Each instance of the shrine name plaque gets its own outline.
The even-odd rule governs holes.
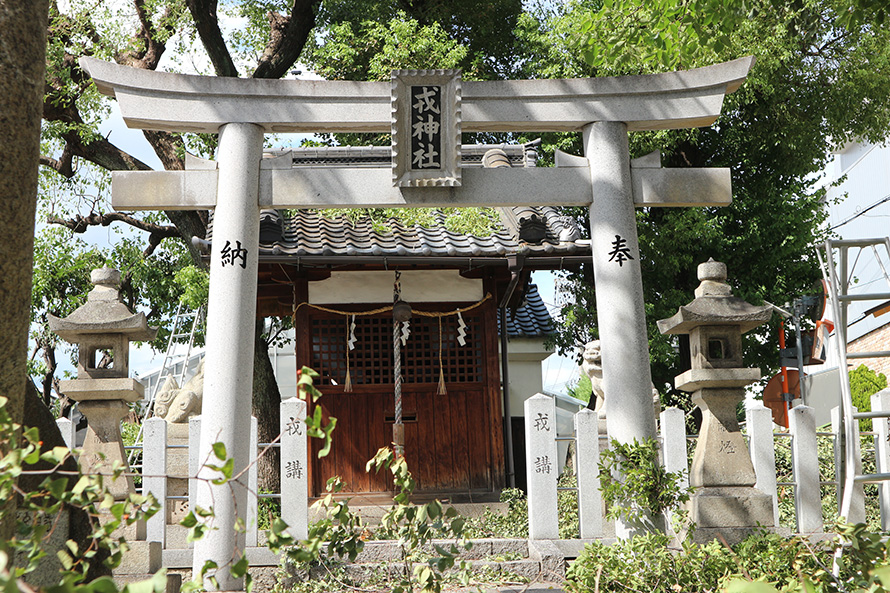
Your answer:
[[[398,70],[392,72],[392,153],[393,185],[399,187],[452,187],[461,185],[460,165],[461,129],[461,76],[459,70]]]

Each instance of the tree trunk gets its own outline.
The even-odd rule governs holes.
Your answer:
[[[0,353],[0,396],[7,398],[6,408],[13,422],[21,423],[27,377],[27,348],[34,232],[39,156],[40,126],[43,104],[46,35],[48,16],[48,0],[24,2],[0,0],[0,80],[0,143],[4,152],[0,165],[0,201],[3,205],[3,213],[0,217],[0,334],[3,338],[4,347]],[[0,545],[5,545],[14,533],[15,504],[11,496],[5,503],[10,513],[5,513],[0,524]],[[0,446],[0,457],[6,453]]]
[[[263,335],[264,319],[257,319],[256,327],[252,408],[253,414],[258,419],[258,441],[266,444],[277,438],[280,432],[279,422],[280,414],[280,392],[274,374],[268,350],[268,344]],[[271,447],[258,461],[258,483],[260,489],[275,492],[280,492],[280,449]]]

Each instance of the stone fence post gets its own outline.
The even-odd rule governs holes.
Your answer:
[[[688,444],[686,436],[685,413],[680,408],[673,407],[663,410],[660,414],[661,444],[662,464],[668,472],[680,473],[682,477],[679,486],[683,488],[689,488]],[[665,515],[667,523],[668,533],[673,531],[671,513]]]
[[[258,429],[257,418],[252,415],[251,420],[249,441],[248,470],[248,486],[247,505],[245,517],[246,527],[246,532],[245,547],[256,547],[258,543],[258,471],[257,463],[258,451]]]
[[[60,418],[55,421],[59,429],[67,447],[73,451],[76,445],[76,427],[70,419],[66,418]]]
[[[197,487],[197,482],[196,478],[200,465],[203,460],[199,460],[199,449],[201,426],[201,415],[189,417],[188,442],[188,510],[192,512],[196,509]],[[187,547],[194,548],[194,542],[189,541]]]
[[[599,469],[599,414],[591,409],[586,408],[574,414],[574,421],[576,440],[576,458],[575,463],[577,479],[579,510],[580,538],[585,539],[601,538],[603,533],[602,495],[600,490]]]
[[[162,549],[166,547],[166,523],[168,514],[167,485],[167,422],[163,418],[153,417],[144,421],[143,432],[143,454],[142,458],[143,472],[143,494],[152,493],[160,505],[160,510],[147,520],[146,527],[147,540],[160,542]]]
[[[797,525],[797,532],[803,534],[821,533],[823,529],[823,521],[821,509],[820,479],[814,409],[807,406],[796,406],[789,411],[789,427],[792,437],[792,459],[795,487],[795,502]]]
[[[890,418],[876,418],[872,420],[875,434],[876,466],[876,473],[890,473]],[[881,516],[881,530],[890,532],[890,481],[879,482],[879,500]],[[890,389],[884,389],[871,396],[871,411],[879,411],[890,412]]]
[[[675,407],[664,409],[660,414],[663,465],[667,471],[681,473],[683,478],[680,484],[681,488],[687,488],[689,484],[688,475],[688,459],[685,417],[683,410]]]
[[[525,422],[527,481],[528,493],[529,539],[558,539],[557,481],[559,469],[556,436],[556,411],[555,402],[552,398],[539,393],[527,399],[524,404]]]
[[[306,539],[308,535],[308,448],[305,419],[307,414],[307,403],[299,398],[294,397],[282,401],[280,405],[280,472],[281,494],[281,518],[287,524],[290,535],[299,540]]]
[[[779,526],[779,513],[777,501],[777,484],[775,454],[775,444],[773,428],[772,412],[759,401],[754,401],[746,410],[746,421],[749,449],[757,480],[755,486],[760,491],[772,497],[774,524]]]

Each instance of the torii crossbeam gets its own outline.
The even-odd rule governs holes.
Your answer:
[[[609,395],[607,417],[609,436],[623,442],[655,435],[639,251],[634,208],[641,206],[725,205],[730,201],[729,169],[666,169],[646,158],[630,162],[627,132],[707,126],[718,118],[724,97],[741,86],[754,61],[749,57],[700,69],[653,75],[587,79],[470,82],[454,78],[442,87],[442,101],[451,105],[458,146],[461,131],[583,132],[585,157],[560,155],[555,169],[463,169],[432,187],[415,187],[426,182],[398,180],[394,169],[292,168],[288,159],[262,160],[263,134],[278,132],[396,132],[405,117],[396,99],[396,82],[363,82],[237,79],[157,73],[81,57],[81,64],[104,94],[116,96],[126,125],[146,130],[220,133],[217,162],[186,172],[116,172],[113,176],[113,204],[120,209],[215,209],[200,459],[210,458],[212,444],[220,440],[235,457],[235,472],[246,466],[250,411],[260,208],[570,205],[589,205],[604,382]],[[217,529],[195,544],[193,565],[196,575],[208,559],[223,567],[245,548],[230,528],[245,507],[246,491],[239,487],[234,494],[208,482],[200,487],[198,505],[214,508]],[[406,92],[418,93],[448,71],[399,72],[420,77]],[[224,573],[207,589],[238,590],[244,583]],[[217,477],[205,467],[200,476]]]

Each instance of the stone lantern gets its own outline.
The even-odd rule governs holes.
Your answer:
[[[698,279],[702,282],[695,292],[695,300],[679,309],[673,317],[657,321],[662,334],[689,334],[691,368],[674,379],[676,388],[693,394],[692,401],[702,410],[702,424],[693,459],[689,479],[696,490],[689,504],[691,518],[696,524],[695,539],[702,542],[714,539],[720,532],[731,544],[739,541],[759,527],[774,527],[773,508],[770,496],[754,488],[756,476],[744,438],[740,431],[736,414],[737,405],[745,398],[745,386],[761,378],[758,368],[743,368],[741,335],[768,321],[772,313],[770,306],[754,306],[732,295],[731,287],[726,283],[726,265],[712,259],[698,266]]]
[[[129,410],[127,403],[144,399],[144,389],[141,383],[128,376],[129,341],[148,341],[156,336],[157,328],[148,328],[144,313],[133,314],[121,301],[119,294],[120,272],[110,268],[93,269],[90,279],[94,286],[87,298],[87,302],[64,319],[49,315],[50,328],[63,339],[78,346],[77,379],[61,381],[60,391],[79,404],[79,409],[87,418],[88,426],[80,462],[85,471],[110,475],[116,465],[128,468],[120,430],[120,422]],[[121,477],[107,482],[108,489],[117,500],[121,500],[134,491],[132,476]],[[104,351],[112,351],[112,364],[107,368],[97,368]]]

